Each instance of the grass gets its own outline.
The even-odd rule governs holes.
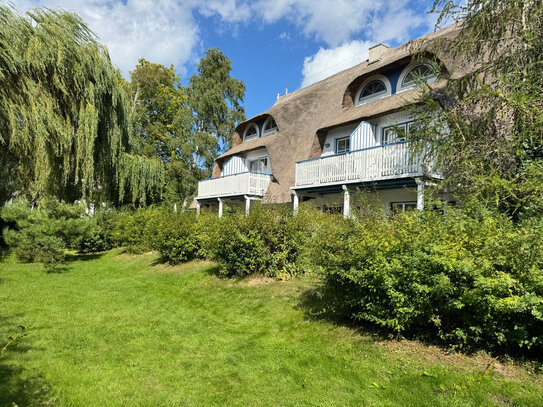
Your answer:
[[[85,257],[70,263],[67,272],[47,275],[39,265],[25,265],[6,262],[0,264],[0,349],[24,325],[26,335],[14,342],[0,356],[0,405],[119,406],[464,406],[543,406],[543,377],[521,367],[497,363],[485,355],[469,356],[451,353],[413,341],[386,341],[322,320],[311,318],[299,298],[316,283],[309,278],[283,282],[258,279],[239,281],[217,278],[212,263],[196,262],[177,267],[156,264],[155,255],[130,256],[114,251],[103,255]]]

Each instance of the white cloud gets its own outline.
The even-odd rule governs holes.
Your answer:
[[[279,39],[286,41],[291,41],[291,37],[289,33],[287,32],[283,32],[279,35]]]
[[[370,24],[371,30],[371,36],[375,43],[392,41],[398,43],[404,43],[410,39],[410,31],[423,25],[429,28],[430,20],[426,14],[421,15],[416,13],[412,10],[406,9],[393,9],[374,19]]]
[[[314,36],[332,46],[336,46],[350,39],[352,34],[362,31],[374,12],[382,7],[380,2],[372,0],[338,0],[334,1],[324,0],[260,0],[255,8],[256,12],[260,13],[265,22],[272,23],[284,18],[294,22],[307,36]]]
[[[39,6],[64,9],[77,12],[108,48],[113,61],[121,70],[126,77],[141,57],[168,66],[173,63],[180,72],[184,74],[184,65],[188,62],[196,62],[196,52],[201,47],[200,28],[192,14],[198,12],[206,17],[218,16],[222,26],[212,27],[219,32],[228,32],[235,37],[238,24],[272,24],[289,21],[307,36],[324,42],[328,48],[322,48],[314,55],[306,58],[304,62],[302,87],[355,64],[366,58],[368,47],[379,42],[399,43],[408,40],[413,29],[428,25],[431,19],[427,16],[416,14],[410,7],[409,0],[207,0],[126,0],[124,5],[121,0],[15,0],[15,5],[23,11]],[[285,30],[278,38],[286,41],[291,37]]]
[[[76,11],[97,35],[101,43],[108,47],[112,60],[121,70],[125,76],[133,69],[141,57],[168,66],[174,62],[177,69],[183,70],[183,64],[194,57],[193,51],[199,40],[199,29],[192,16],[192,10],[195,5],[186,1],[182,3],[172,0],[128,0],[125,5],[121,1],[113,0],[46,0],[34,1],[22,0],[15,3],[18,9],[24,11],[39,6],[43,6],[54,9],[59,8],[69,11]]]
[[[329,48],[322,48],[315,54],[305,58],[302,72],[303,76],[302,87],[320,80],[341,70],[346,69],[366,59],[369,47],[380,42],[403,43],[410,39],[412,31],[423,26],[429,29],[431,19],[414,11],[408,0],[334,0],[259,0],[256,10],[266,22],[271,23],[284,19],[291,21],[307,36],[313,36],[327,44]]]
[[[244,1],[232,0],[208,0],[199,2],[199,11],[205,16],[219,15],[223,21],[231,23],[238,23],[247,20],[251,15],[251,9]]]
[[[325,49],[321,48],[317,53],[312,56],[305,58],[302,71],[303,79],[301,86],[304,87],[321,80],[334,74],[357,64],[367,59],[369,47],[374,44],[372,42],[355,40],[338,47],[329,49]]]
[[[254,13],[259,14],[265,22],[272,23],[284,18],[294,23],[307,35],[321,40],[331,47],[337,47],[357,37],[377,41],[396,40],[401,41],[407,37],[408,30],[417,27],[426,22],[424,17],[416,14],[412,11],[408,0],[334,0],[259,0],[254,8]]]

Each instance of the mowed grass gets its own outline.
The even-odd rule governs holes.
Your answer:
[[[212,263],[196,262],[176,267],[157,264],[155,255],[130,256],[114,251],[100,256],[90,256],[71,262],[66,272],[47,275],[39,265],[24,265],[5,262],[0,265],[0,348],[21,324],[28,334],[13,344],[0,356],[0,405],[123,406],[462,406],[543,406],[543,381],[541,376],[520,367],[492,362],[491,357],[454,354],[416,342],[383,340],[328,321],[312,318],[300,299],[316,283],[309,278],[284,282],[261,279],[240,281],[217,278]]]

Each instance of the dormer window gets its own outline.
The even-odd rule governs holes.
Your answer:
[[[385,84],[381,81],[380,80],[376,80],[371,82],[367,85],[365,87],[360,94],[359,99],[359,101],[386,93],[386,88]]]
[[[361,87],[356,96],[356,105],[359,105],[374,101],[384,97],[390,95],[390,90],[391,88],[389,80],[383,75],[377,75],[370,78],[363,82]]]
[[[278,128],[276,123],[274,119],[270,116],[265,122],[264,124],[263,131],[263,136],[266,136],[271,135],[277,132]]]
[[[422,82],[431,83],[435,81],[437,77],[437,73],[435,68],[431,64],[427,62],[419,63],[421,62],[416,62],[408,65],[400,77],[399,81],[401,90],[406,90],[415,87]]]
[[[258,129],[256,125],[255,124],[251,124],[246,130],[244,134],[244,141],[248,141],[253,139],[258,138]]]

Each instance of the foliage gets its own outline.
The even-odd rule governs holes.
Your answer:
[[[88,234],[90,225],[83,205],[70,205],[50,199],[42,200],[39,206],[33,208],[26,199],[21,198],[3,207],[1,215],[4,220],[13,224],[15,228],[6,228],[3,233],[5,241],[15,255],[21,260],[27,262],[42,262],[49,271],[56,271],[64,260],[64,253],[67,248],[76,249],[80,247],[82,241]]]
[[[140,208],[133,210],[128,208],[118,211],[114,219],[113,224],[112,237],[116,245],[125,247],[128,252],[139,254],[151,251],[154,247],[156,235],[160,227],[161,221],[164,218],[162,209],[155,207],[148,208]]]
[[[115,210],[102,208],[95,212],[96,213],[92,217],[88,219],[89,225],[89,229],[86,235],[82,238],[78,248],[79,253],[94,253],[103,252],[111,249],[117,245],[114,236],[114,230],[117,214]]]
[[[164,260],[172,264],[189,261],[198,258],[202,259],[206,258],[207,253],[206,249],[208,240],[211,234],[211,231],[217,220],[216,216],[203,214],[200,217],[193,212],[187,212],[180,214],[164,213],[159,226],[156,231],[154,248],[159,252]]]
[[[194,113],[193,130],[195,137],[198,141],[196,154],[198,163],[209,172],[215,159],[222,149],[227,149],[231,147],[233,133],[237,124],[245,120],[245,112],[242,104],[245,92],[245,83],[230,76],[231,69],[231,61],[219,49],[213,48],[206,51],[197,68],[198,72],[191,76],[188,87],[189,104]]]
[[[429,86],[416,105],[420,131],[410,134],[447,175],[445,186],[463,200],[482,201],[519,219],[543,214],[543,110],[541,63],[543,52],[543,9],[540,1],[526,0],[476,0],[458,3],[448,0],[437,0],[433,11],[441,12],[441,20],[456,19],[461,31],[456,37],[422,44],[422,48],[439,49],[448,58],[455,61],[462,60],[465,67],[472,67],[459,76],[452,77],[446,70],[441,73],[448,82],[444,89],[435,92]]]
[[[165,199],[169,202],[181,202],[193,195],[197,185],[200,169],[194,165],[194,156],[198,147],[197,139],[193,135],[190,126],[192,118],[192,112],[187,103],[187,94],[173,66],[167,67],[141,59],[139,63],[130,74],[130,81],[125,84],[131,103],[131,108],[134,131],[134,140],[138,153],[148,158],[159,157],[164,162],[166,174],[165,191]]]
[[[133,155],[129,104],[122,86],[119,72],[111,63],[106,49],[97,42],[94,35],[76,14],[46,9],[36,9],[21,17],[10,7],[2,5],[0,9],[0,148],[1,175],[6,175],[0,189],[0,202],[9,199],[15,191],[35,201],[45,195],[72,202],[81,198],[97,202],[122,200],[125,194],[130,202],[145,204],[148,196],[154,189],[163,186],[163,165],[157,160],[144,160]]]
[[[376,325],[392,333],[440,340],[449,345],[465,348],[486,348],[516,352],[520,349],[543,349],[543,224],[540,220],[517,225],[504,215],[492,212],[480,205],[470,208],[445,208],[420,214],[414,213],[400,214],[390,217],[366,217],[325,223],[319,230],[313,242],[311,258],[315,266],[322,274],[327,298],[324,305],[338,314]]]
[[[224,275],[241,277],[256,273],[260,273],[272,276],[286,277],[302,273],[303,252],[307,241],[311,236],[320,216],[316,211],[309,207],[303,207],[296,216],[288,207],[263,207],[257,204],[248,217],[240,213],[235,213],[218,220],[213,228],[214,234],[209,240],[211,257],[218,262]]]

